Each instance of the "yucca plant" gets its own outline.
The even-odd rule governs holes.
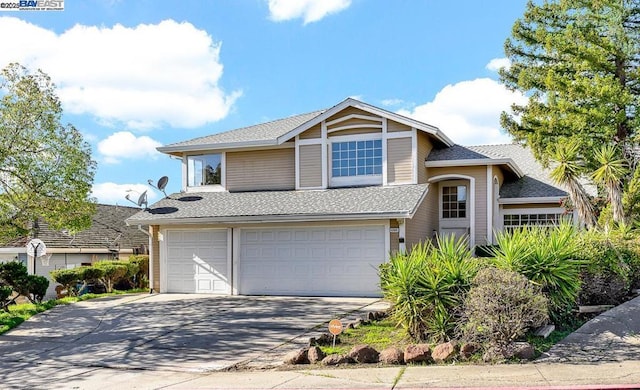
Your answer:
[[[478,268],[477,263],[472,257],[466,239],[450,237],[439,237],[435,246],[428,242],[415,245],[408,254],[400,253],[393,256],[388,264],[384,265],[381,270],[381,284],[384,296],[392,305],[393,316],[399,325],[406,329],[411,337],[417,340],[430,339],[434,341],[440,341],[450,338],[454,329],[455,319],[465,295]]]
[[[536,226],[532,227],[524,227],[497,234],[498,246],[494,251],[495,259],[494,263],[496,267],[517,272],[542,288],[550,303],[550,317],[557,322],[561,322],[575,304],[580,288],[580,273],[585,263],[579,259],[578,252],[579,247],[576,229],[567,222],[563,222],[556,227],[548,228]]]

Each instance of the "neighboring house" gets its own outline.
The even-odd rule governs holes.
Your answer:
[[[145,230],[140,230],[135,226],[126,225],[125,220],[141,209],[131,207],[96,204],[96,212],[92,218],[92,224],[90,228],[72,235],[64,231],[57,231],[50,229],[47,223],[41,220],[38,224],[37,232],[37,238],[43,241],[47,248],[47,256],[49,256],[49,265],[43,265],[41,259],[28,258],[26,251],[26,245],[32,237],[22,237],[0,247],[0,262],[16,260],[25,263],[30,274],[45,276],[50,280],[47,297],[56,297],[55,290],[56,284],[50,277],[50,271],[63,268],[71,268],[107,259],[125,259],[135,253],[143,254],[148,253],[149,238]]]
[[[510,226],[554,223],[565,211],[559,203],[568,194],[553,183],[528,150],[518,145],[463,147],[455,144],[436,127],[351,99],[347,99],[332,108],[160,147],[158,151],[182,158],[182,192],[171,195],[128,219],[127,224],[149,226],[152,286],[155,291],[255,295],[380,296],[378,268],[393,251],[409,249],[420,241],[431,240],[437,234],[467,235],[471,247],[494,243],[493,231]]]

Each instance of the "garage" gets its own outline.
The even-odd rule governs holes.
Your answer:
[[[245,295],[289,295],[312,296],[380,296],[378,266],[386,260],[385,225],[369,225],[362,226],[240,229],[238,269],[239,293]]]
[[[166,280],[167,292],[184,293],[200,293],[227,294],[231,293],[230,284],[230,276],[228,234],[227,229],[200,229],[196,230],[169,230],[165,231],[166,255]]]

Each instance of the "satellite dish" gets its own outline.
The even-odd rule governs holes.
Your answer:
[[[144,205],[145,210],[147,207],[147,191],[145,190],[139,197],[137,203],[138,206],[141,207]]]
[[[32,257],[39,257],[43,256],[47,254],[46,250],[46,246],[44,242],[42,240],[38,239],[32,239],[27,243],[26,248],[27,254]]]
[[[166,185],[168,184],[169,178],[166,176],[162,176],[158,181],[157,186],[155,185],[154,184],[153,180],[149,179],[148,184],[154,188],[158,189],[160,191],[168,198],[168,196],[165,191]]]

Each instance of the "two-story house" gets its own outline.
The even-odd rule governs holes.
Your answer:
[[[291,117],[160,147],[158,151],[182,158],[182,192],[171,195],[128,219],[128,225],[149,225],[151,254],[152,284],[155,291],[255,295],[380,296],[378,268],[394,251],[409,249],[418,242],[432,239],[437,234],[466,235],[471,247],[493,243],[493,232],[504,228],[529,224],[552,224],[566,211],[559,204],[568,194],[552,182],[527,149],[517,145],[463,147],[455,144],[436,127],[349,98],[329,109]]]

